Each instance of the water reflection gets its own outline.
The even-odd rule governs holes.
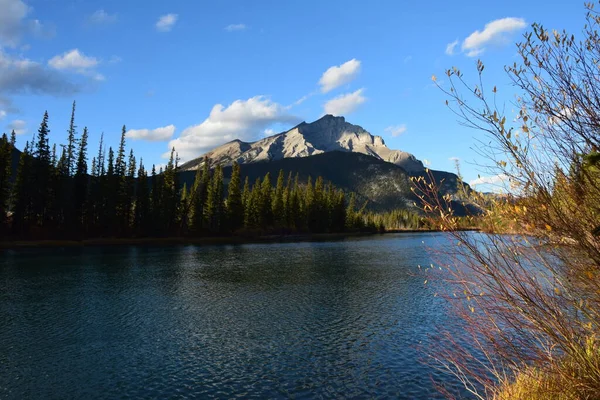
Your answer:
[[[438,396],[431,382],[432,370],[416,361],[420,356],[416,348],[440,324],[448,326],[451,322],[441,302],[425,287],[416,265],[430,263],[426,249],[434,245],[438,237],[428,234],[377,237],[335,242],[201,247],[191,246],[156,248],[141,247],[12,253],[0,257],[0,320],[5,322],[0,334],[0,397],[15,398],[32,397],[75,398],[89,397],[243,397],[270,398],[359,397],[432,398]]]

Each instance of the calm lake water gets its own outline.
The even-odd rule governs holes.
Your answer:
[[[428,273],[416,267],[432,263],[432,250],[448,244],[443,234],[397,234],[330,242],[198,247],[192,246],[151,248],[135,247],[11,251],[0,254],[0,398],[18,399],[119,398],[385,398],[427,399],[440,397],[431,379],[440,379],[449,390],[458,390],[458,384],[419,361],[438,327],[461,327],[440,298],[434,296],[435,285],[443,285],[439,279],[424,285]]]

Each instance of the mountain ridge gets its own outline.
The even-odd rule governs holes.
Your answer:
[[[335,151],[361,153],[400,166],[409,173],[424,172],[424,164],[413,155],[404,151],[389,149],[381,136],[373,135],[360,126],[349,123],[344,118],[328,114],[311,123],[303,122],[286,131],[251,142],[246,142],[236,139],[226,143],[200,156],[181,165],[180,169],[184,171],[197,169],[202,163],[203,157],[208,157],[213,165],[229,166],[236,162],[240,164],[273,161],[285,158],[294,158],[305,157]]]

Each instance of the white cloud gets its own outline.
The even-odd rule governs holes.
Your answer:
[[[77,49],[73,49],[64,53],[60,55],[55,56],[48,61],[48,65],[58,70],[85,70],[96,67],[99,63],[97,59],[93,57],[87,57],[81,52]]]
[[[31,9],[21,0],[0,0],[0,43],[10,46],[16,46],[18,43],[21,36],[27,28],[23,21]]]
[[[91,14],[88,21],[94,24],[110,24],[116,22],[118,17],[116,13],[112,14],[107,13],[104,9],[100,9]]]
[[[138,129],[140,130],[133,129],[126,131],[126,137],[134,140],[157,141],[165,141],[171,139],[175,131],[175,126],[171,124],[167,126],[153,129]]]
[[[321,92],[326,93],[338,87],[354,80],[360,71],[361,65],[360,60],[352,59],[338,66],[333,66],[325,71],[319,81],[319,85],[321,86]]]
[[[14,130],[16,135],[20,135],[25,133],[27,132],[26,127],[26,122],[23,120],[13,120],[12,122],[7,125],[9,132],[11,132]]]
[[[269,128],[263,131],[263,133],[265,137],[275,135],[276,133],[277,132],[273,129]]]
[[[225,27],[225,30],[229,32],[237,31],[241,31],[247,29],[247,27],[245,24],[241,23],[242,24],[231,24]]]
[[[5,110],[0,110],[0,120],[4,119],[6,117],[7,113]]]
[[[504,184],[507,180],[508,182],[508,176],[505,174],[498,174],[498,175],[478,177],[478,178],[469,182],[470,186],[474,187],[478,185],[497,185]]]
[[[458,39],[454,41],[448,44],[447,44],[445,52],[448,55],[454,55],[456,46],[459,44],[459,40]]]
[[[169,148],[175,147],[183,161],[192,159],[222,144],[235,139],[250,141],[260,138],[265,129],[276,123],[291,124],[299,122],[298,118],[288,114],[285,107],[263,96],[256,96],[246,100],[237,100],[226,107],[221,104],[216,104],[212,109],[208,117],[202,123],[186,128],[178,138],[170,141]]]
[[[402,125],[390,126],[384,129],[384,131],[392,136],[392,137],[396,137],[406,132],[407,128],[405,124],[400,124]]]
[[[484,52],[489,45],[494,45],[504,44],[509,41],[509,40],[514,32],[521,30],[527,26],[527,24],[523,18],[518,18],[510,17],[495,20],[487,23],[482,31],[475,31],[464,40],[461,47],[463,52],[465,52],[467,56],[474,57]]]
[[[62,74],[46,67],[38,63],[25,58],[12,57],[3,52],[0,47],[0,93],[36,93],[58,95],[72,94],[79,91],[79,86],[72,83]]]
[[[101,81],[105,80],[104,76],[93,69],[100,63],[96,58],[86,56],[77,49],[73,49],[62,54],[54,57],[48,61],[48,65],[54,69],[73,72],[83,75],[88,76],[97,81]]]
[[[167,14],[160,17],[155,25],[156,29],[161,32],[166,32],[171,31],[171,30],[176,22],[177,22],[178,16],[177,14],[174,14],[170,13],[172,14]]]
[[[349,114],[353,112],[362,104],[366,101],[366,97],[363,96],[364,89],[360,89],[351,93],[341,95],[337,97],[326,102],[324,106],[325,113],[338,116],[345,115]]]

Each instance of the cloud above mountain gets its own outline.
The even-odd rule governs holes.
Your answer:
[[[196,157],[217,146],[235,139],[250,141],[260,138],[268,127],[276,123],[293,124],[300,122],[298,118],[288,113],[288,109],[264,96],[256,96],[245,100],[237,100],[226,106],[219,104],[214,105],[209,115],[202,123],[186,128],[179,137],[169,142],[169,148],[174,147],[182,160],[188,160]]]
[[[135,140],[143,140],[152,142],[165,141],[171,139],[175,131],[176,127],[173,124],[166,126],[153,129],[131,129],[126,132],[126,137]]]
[[[404,124],[399,125],[389,126],[384,129],[385,132],[389,134],[393,137],[397,137],[401,135],[407,131],[407,126]]]
[[[327,69],[320,78],[319,83],[322,93],[326,93],[338,87],[348,83],[355,79],[359,74],[361,67],[361,61],[354,59],[352,59],[338,66],[333,66]]]
[[[364,89],[362,88],[354,92],[341,95],[330,100],[325,103],[324,108],[325,113],[337,116],[347,115],[353,112],[361,105],[366,102],[367,98],[363,95]]]

